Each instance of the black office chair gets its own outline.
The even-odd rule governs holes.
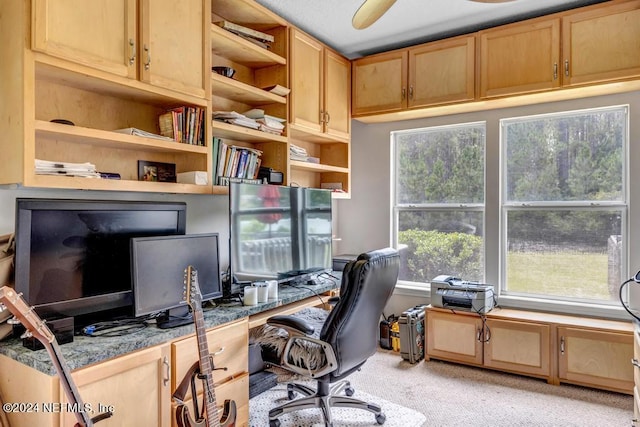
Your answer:
[[[339,299],[326,318],[318,338],[313,338],[314,328],[294,316],[273,316],[266,321],[269,326],[276,326],[285,330],[286,344],[279,357],[278,365],[296,374],[317,380],[317,389],[292,382],[287,385],[289,402],[269,411],[269,427],[279,427],[278,417],[286,413],[309,408],[321,408],[326,426],[332,426],[331,407],[346,407],[363,409],[374,413],[377,424],[383,424],[386,419],[380,406],[353,398],[354,390],[344,378],[360,368],[376,351],[378,343],[377,336],[381,314],[396,285],[399,268],[399,254],[394,248],[386,248],[365,253],[347,264],[343,273]],[[293,400],[296,392],[303,394],[303,398]]]

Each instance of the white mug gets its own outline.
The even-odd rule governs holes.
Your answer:
[[[266,283],[261,283],[256,285],[258,292],[258,302],[260,303],[264,303],[268,302],[268,287]]]
[[[269,280],[268,282],[267,280],[268,288],[268,299],[271,300],[277,300],[278,298],[278,281],[276,280]]]
[[[253,286],[245,286],[244,289],[244,295],[243,304],[247,306],[252,305],[257,305],[258,303],[258,288]]]

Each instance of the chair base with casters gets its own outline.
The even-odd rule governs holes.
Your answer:
[[[315,408],[320,408],[322,412],[326,427],[332,427],[332,422],[331,407],[343,407],[366,410],[374,414],[376,422],[381,425],[386,421],[386,417],[380,406],[351,397],[355,392],[348,380],[343,380],[333,384],[328,383],[330,382],[319,381],[317,390],[302,384],[294,383],[287,384],[287,392],[290,402],[284,404],[269,411],[269,427],[280,427],[280,422],[278,419],[281,415],[299,410]],[[302,398],[294,400],[296,392],[306,396]],[[345,395],[340,394],[344,391]]]

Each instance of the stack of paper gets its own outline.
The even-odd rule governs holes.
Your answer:
[[[62,175],[79,177],[100,178],[100,174],[96,170],[95,165],[88,163],[79,163],[57,162],[35,159],[35,173],[43,175]]]
[[[213,120],[223,121],[232,124],[250,128],[255,129],[259,129],[260,125],[255,120],[234,111],[213,111]]]
[[[285,119],[280,118],[273,116],[268,115],[264,113],[264,110],[260,109],[252,109],[242,114],[247,117],[255,120],[260,125],[259,129],[261,131],[278,135],[282,135],[284,131],[285,125],[284,126]]]
[[[297,146],[291,142],[290,147],[290,159],[294,160],[303,161],[307,161],[308,157],[307,150],[302,147]]]

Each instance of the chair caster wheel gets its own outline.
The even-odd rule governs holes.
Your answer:
[[[277,419],[273,420],[270,420],[269,423],[269,427],[280,427],[281,422]]]
[[[345,387],[345,392],[346,396],[350,397],[354,395],[355,391],[353,387],[347,387],[346,389]]]
[[[376,415],[376,422],[380,425],[384,424],[386,420],[386,416],[383,413],[379,413],[381,414]],[[270,427],[272,427],[271,425]]]

